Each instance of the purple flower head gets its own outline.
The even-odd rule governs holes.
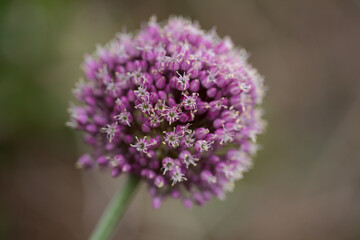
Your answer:
[[[265,125],[260,107],[264,94],[263,79],[247,61],[247,55],[243,49],[236,48],[228,37],[220,38],[213,29],[208,32],[201,29],[199,24],[179,17],[173,17],[160,25],[154,17],[135,34],[120,33],[105,46],[98,46],[94,54],[86,56],[83,67],[86,79],[77,84],[74,94],[81,104],[77,106],[71,105],[69,126],[85,133],[84,139],[93,149],[93,153],[83,155],[78,161],[77,166],[87,169],[101,168],[107,170],[114,178],[124,173],[138,176],[148,183],[154,207],[158,208],[167,196],[179,199],[189,209],[195,204],[202,205],[214,196],[223,199],[225,192],[232,189],[236,180],[240,179],[252,165],[251,156],[257,152],[256,136],[263,132]]]

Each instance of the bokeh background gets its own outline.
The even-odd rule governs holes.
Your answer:
[[[0,239],[87,239],[98,218],[114,192],[122,185],[124,178],[112,180],[107,173],[79,171],[74,167],[77,157],[87,150],[79,135],[66,127],[68,102],[74,100],[70,92],[74,84],[82,74],[80,67],[84,54],[93,51],[97,43],[104,44],[125,26],[130,32],[155,13],[160,21],[175,13],[199,20],[203,28],[208,29],[215,25],[220,36],[230,35],[236,44],[245,48],[251,53],[250,61],[265,77],[269,90],[265,100],[266,118],[269,124],[267,133],[258,139],[263,146],[256,158],[254,167],[227,197],[226,201],[214,200],[205,206],[187,210],[176,200],[167,200],[160,210],[153,210],[145,186],[141,186],[116,232],[114,239],[247,239],[296,239],[360,239],[360,15],[360,2],[353,0],[320,0],[292,1],[282,0],[216,1],[184,0],[178,1],[158,0],[152,1],[36,0],[1,0],[0,5]]]

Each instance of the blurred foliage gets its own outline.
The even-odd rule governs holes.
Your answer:
[[[59,39],[67,20],[64,16],[68,14],[70,1],[1,1],[0,28],[0,63],[1,67],[0,78],[0,108],[2,113],[0,117],[0,135],[1,157],[2,161],[11,161],[9,154],[16,150],[15,144],[28,141],[36,136],[47,134],[50,129],[58,134],[64,131],[64,122],[66,118],[66,104],[47,88],[46,84],[51,84],[52,78],[45,75],[59,60]]]

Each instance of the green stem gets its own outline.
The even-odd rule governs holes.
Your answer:
[[[113,198],[107,207],[103,214],[101,218],[98,222],[89,240],[105,240],[110,238],[116,227],[118,223],[121,219],[129,202],[130,202],[131,197],[139,182],[139,178],[135,176],[130,175],[127,181],[124,186]]]

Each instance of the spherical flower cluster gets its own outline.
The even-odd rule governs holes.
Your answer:
[[[159,24],[154,17],[135,34],[121,33],[105,46],[99,46],[94,54],[86,56],[83,68],[87,79],[78,83],[74,91],[75,96],[82,104],[70,107],[71,120],[67,124],[85,133],[84,138],[85,142],[93,147],[93,153],[84,155],[76,162],[79,167],[90,169],[96,167],[110,170],[112,176],[116,177],[123,173],[137,175],[148,183],[154,207],[158,208],[166,196],[180,199],[187,208],[195,204],[202,205],[214,196],[224,198],[225,192],[232,189],[235,181],[241,178],[251,165],[251,156],[257,151],[256,136],[265,129],[261,111],[258,107],[264,95],[263,78],[247,62],[247,56],[245,50],[234,47],[229,37],[220,38],[214,30],[205,33],[198,24],[179,17],[172,17],[165,23]]]

